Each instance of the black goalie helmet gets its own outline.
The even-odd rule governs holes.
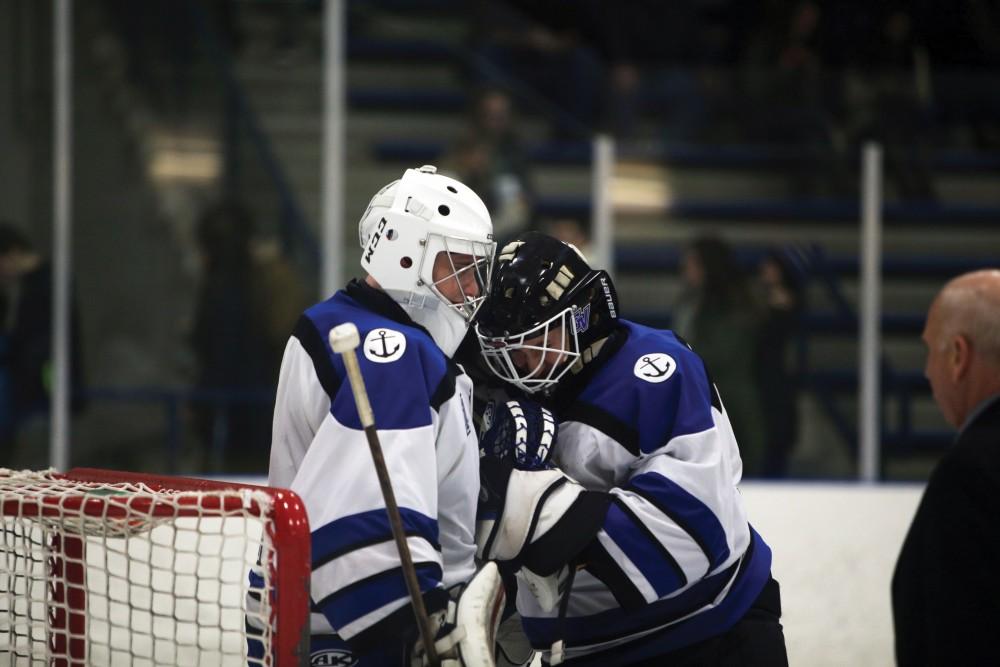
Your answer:
[[[476,330],[483,356],[493,374],[529,393],[551,389],[573,365],[589,361],[587,354],[591,345],[609,334],[618,316],[617,294],[606,271],[591,269],[584,257],[575,247],[545,234],[530,232],[519,236],[500,250],[494,270],[493,280],[485,308],[481,311]]]

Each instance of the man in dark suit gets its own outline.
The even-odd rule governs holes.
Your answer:
[[[997,664],[1000,658],[996,635],[1000,632],[1000,417],[1000,270],[982,270],[958,276],[945,286],[930,306],[923,336],[927,349],[926,373],[936,401],[947,421],[959,430],[957,440],[933,471],[900,553],[892,583],[892,594],[897,660],[900,665],[974,665]]]

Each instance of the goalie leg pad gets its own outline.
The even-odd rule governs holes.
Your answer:
[[[502,579],[496,564],[491,562],[485,564],[461,590],[457,599],[449,602],[447,610],[432,615],[431,622],[436,634],[435,649],[441,659],[441,667],[495,667],[494,653],[497,633],[505,603],[505,591]],[[418,640],[412,663],[415,667],[428,664],[422,647]]]

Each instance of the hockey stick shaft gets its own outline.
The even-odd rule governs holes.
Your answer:
[[[413,608],[421,639],[429,662],[432,666],[440,664],[435,648],[429,619],[417,578],[416,571],[406,539],[399,508],[396,501],[374,421],[374,417],[356,355],[359,336],[354,323],[347,323],[333,328],[329,335],[331,348],[342,356],[345,366],[360,420],[366,436],[385,504],[391,530],[400,558],[402,571]]]

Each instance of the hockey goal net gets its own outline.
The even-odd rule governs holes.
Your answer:
[[[303,504],[291,491],[205,480],[79,468],[66,473],[0,470],[0,655],[9,656],[9,664],[70,666],[95,665],[295,665],[308,663],[308,635],[310,559],[308,522]],[[253,640],[248,651],[248,632]]]

